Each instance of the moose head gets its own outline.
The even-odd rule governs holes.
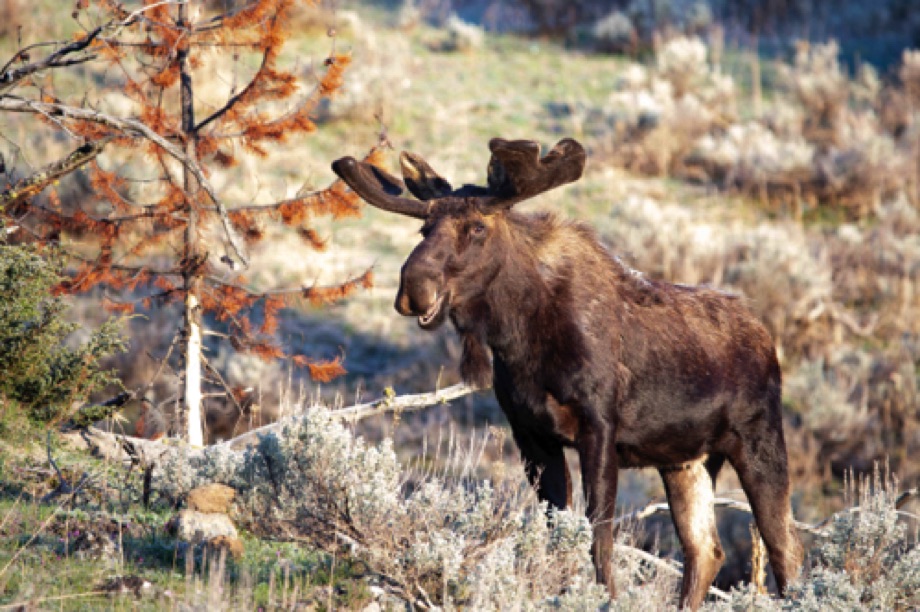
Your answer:
[[[488,167],[488,187],[466,185],[456,190],[422,158],[405,151],[399,156],[404,182],[372,165],[347,157],[334,162],[333,169],[364,200],[378,208],[425,221],[421,230],[424,239],[412,252],[403,266],[395,308],[403,316],[416,316],[421,327],[430,331],[442,325],[453,309],[460,307],[485,288],[503,259],[509,231],[503,217],[515,204],[581,178],[587,155],[579,143],[571,139],[563,139],[544,157],[540,157],[540,145],[535,141],[494,139],[489,142],[491,157]],[[418,200],[401,196],[406,187]]]

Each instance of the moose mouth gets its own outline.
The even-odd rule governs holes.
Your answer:
[[[449,291],[439,295],[432,306],[422,315],[418,316],[418,323],[420,327],[426,330],[432,330],[438,328],[444,321],[448,310],[447,303],[448,305]]]

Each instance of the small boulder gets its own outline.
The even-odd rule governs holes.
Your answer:
[[[204,513],[219,513],[226,514],[229,512],[230,506],[236,495],[236,491],[232,488],[222,484],[213,483],[196,488],[187,495],[187,504],[189,509]]]
[[[229,537],[234,539],[238,537],[237,530],[227,515],[219,513],[206,513],[187,509],[180,511],[175,520],[174,528],[176,536],[180,539],[192,543],[209,542],[221,536]]]

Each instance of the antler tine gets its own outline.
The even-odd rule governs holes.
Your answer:
[[[586,152],[578,142],[569,138],[561,140],[545,157],[540,158],[540,146],[536,141],[524,140],[510,141],[494,137],[489,143],[492,156],[489,166],[489,189],[492,197],[482,205],[489,213],[508,208],[519,202],[559,186],[578,180],[582,175],[586,161]]]
[[[426,201],[450,195],[453,191],[451,184],[432,168],[421,156],[404,150],[400,155],[400,164],[405,184],[409,191],[420,200]]]
[[[348,184],[350,188],[368,203],[383,210],[424,220],[428,215],[428,205],[422,202],[406,198],[400,196],[404,189],[402,181],[379,168],[365,162],[360,162],[352,157],[345,157],[333,162],[332,167],[333,171]]]

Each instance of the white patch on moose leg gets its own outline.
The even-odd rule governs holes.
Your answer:
[[[666,482],[673,520],[683,546],[686,559],[684,583],[682,590],[682,606],[694,609],[700,605],[724,558],[718,539],[713,506],[714,498],[712,481],[705,466],[706,456],[691,463],[663,470],[662,475]]]
[[[693,463],[686,468],[687,498],[689,517],[689,523],[692,533],[692,540],[704,545],[714,545],[712,534],[716,528],[713,508],[714,498],[712,481],[704,464],[705,459]]]

